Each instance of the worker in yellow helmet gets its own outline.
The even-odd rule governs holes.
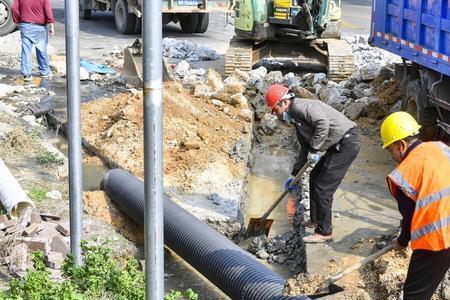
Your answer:
[[[400,236],[394,242],[394,249],[398,251],[403,250],[410,243],[413,251],[406,280],[404,284],[404,300],[423,300],[430,299],[450,267],[450,148],[442,142],[423,142],[418,139],[418,134],[421,127],[412,116],[405,112],[396,112],[387,117],[381,127],[381,135],[383,146],[398,164],[394,171],[388,175],[387,179],[390,192],[397,201],[399,210],[403,218]]]

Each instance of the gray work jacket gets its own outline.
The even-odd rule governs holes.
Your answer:
[[[310,151],[325,151],[334,146],[341,140],[348,131],[357,125],[341,113],[319,100],[314,100],[295,98],[289,110],[293,122],[296,128],[297,136],[302,147],[301,151],[304,156]],[[300,157],[300,161],[306,159],[306,157]]]

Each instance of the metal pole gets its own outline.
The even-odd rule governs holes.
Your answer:
[[[143,45],[144,119],[144,167],[145,189],[145,205],[144,209],[145,223],[145,264],[146,300],[160,300],[164,298],[164,281],[163,208],[163,123],[162,114],[163,110],[162,81],[162,0],[157,0],[143,1]]]
[[[78,266],[82,264],[81,250],[80,246],[82,235],[82,216],[83,212],[82,203],[82,157],[81,134],[80,99],[79,69],[80,71],[79,56],[79,1],[65,0],[65,5],[66,53],[67,85],[67,107],[68,129],[68,144],[69,166],[69,192],[70,214],[70,232],[71,252],[74,256],[75,260],[75,265]]]

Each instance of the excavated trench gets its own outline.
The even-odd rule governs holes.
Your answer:
[[[280,149],[271,145],[259,144],[255,143],[251,151],[251,159],[250,168],[246,168],[245,175],[247,179],[246,187],[248,199],[245,199],[245,192],[241,197],[241,207],[245,214],[245,219],[240,220],[241,225],[247,224],[249,218],[257,216],[263,213],[274,199],[282,192],[283,180],[288,174],[294,153],[290,150]],[[191,288],[199,293],[201,299],[226,299],[226,295],[208,281],[174,252],[167,250],[165,254],[165,281],[166,292]],[[101,179],[110,167],[114,167],[114,164],[107,167],[96,158],[85,153],[83,161],[83,187],[85,191],[94,191],[99,190],[99,184]],[[59,133],[64,133],[64,123],[59,113],[64,109],[61,102],[65,100],[56,96],[51,100],[56,102],[57,112],[48,117],[48,121],[54,128],[47,134],[47,138],[53,142],[55,147],[67,156],[67,140],[59,134],[60,139],[54,139],[58,134],[53,130],[58,129]],[[287,216],[288,201],[286,200],[273,212],[272,216],[275,220],[270,237],[275,237],[289,231],[292,225],[292,216]],[[292,275],[287,266],[265,260],[258,261],[286,279]],[[52,87],[58,96],[62,87],[57,84]],[[235,224],[224,223],[219,226],[226,231],[228,226],[234,227]],[[242,248],[247,249],[249,240],[239,243]],[[100,95],[101,91],[96,91],[94,97],[88,97],[93,100]],[[108,95],[115,90],[104,91],[103,95]],[[236,230],[236,227],[229,230]]]

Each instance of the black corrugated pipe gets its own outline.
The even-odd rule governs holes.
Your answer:
[[[311,299],[305,296],[293,297],[285,297],[282,293],[285,281],[283,278],[255,260],[252,256],[169,199],[164,197],[164,239],[166,246],[174,251],[232,299],[253,300],[276,300],[293,299],[302,300]],[[101,187],[123,212],[136,222],[142,226],[144,221],[144,185],[142,181],[125,171],[118,169],[113,169],[107,173],[102,181]]]

